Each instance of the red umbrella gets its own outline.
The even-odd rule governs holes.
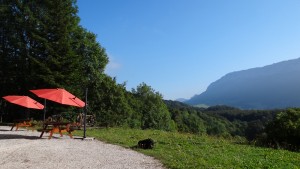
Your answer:
[[[12,96],[7,96],[1,97],[8,101],[14,104],[15,104],[25,107],[35,109],[43,109],[44,107],[43,105],[38,102],[27,96],[23,96],[11,95]]]
[[[56,102],[62,104],[74,106],[83,108],[86,105],[85,102],[84,102],[75,96],[64,89],[58,88],[56,89],[45,89],[29,90],[32,92],[38,96],[38,97],[43,98],[45,99],[45,106],[46,104],[46,99]],[[84,139],[85,137],[85,128],[86,124],[84,122]],[[44,108],[44,122],[45,120],[46,108],[45,110]],[[87,94],[87,89],[86,91],[86,96]]]
[[[85,102],[84,102],[75,96],[64,89],[58,88],[56,89],[45,89],[29,90],[32,92],[38,96],[38,97],[50,100],[61,104],[74,106],[79,107],[83,107],[85,106]]]

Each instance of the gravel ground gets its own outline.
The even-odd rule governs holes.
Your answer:
[[[117,146],[108,144],[95,140],[91,140],[71,139],[69,136],[65,135],[61,138],[57,133],[48,141],[48,133],[44,134],[43,138],[39,138],[40,132],[32,131],[27,131],[26,129],[22,129],[19,131],[10,131],[10,127],[6,126],[0,126],[0,169],[18,169],[22,168],[39,169],[83,169],[87,168],[92,169],[164,169],[163,165],[157,160],[134,151]]]

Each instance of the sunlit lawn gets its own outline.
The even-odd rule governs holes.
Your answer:
[[[277,150],[265,148],[254,147],[254,146],[238,144],[234,141],[227,140],[205,136],[200,136],[189,134],[182,134],[174,132],[168,132],[153,130],[143,130],[116,128],[105,128],[101,129],[87,130],[87,137],[94,137],[105,142],[120,145],[124,147],[130,148],[136,145],[139,140],[151,138],[155,141],[155,148],[150,150],[135,149],[135,150],[154,157],[158,159],[168,168],[179,168],[183,169],[192,168],[270,168],[283,169],[294,168],[292,169],[300,168],[300,153],[281,150]],[[76,134],[82,135],[82,131],[77,131]]]

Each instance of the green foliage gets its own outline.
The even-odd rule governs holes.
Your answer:
[[[132,91],[133,95],[136,97],[137,101],[136,111],[140,112],[141,114],[141,125],[142,129],[155,129],[170,130],[174,130],[174,128],[172,128],[170,114],[167,108],[162,99],[162,95],[160,93],[156,92],[149,86],[148,86],[144,83],[143,83],[138,86],[136,90],[134,88]]]
[[[183,132],[188,132],[192,133],[214,135],[226,137],[239,136],[246,137],[248,141],[252,142],[256,145],[266,146],[276,148],[281,148],[295,151],[299,151],[300,147],[299,141],[300,139],[300,109],[289,109],[283,112],[278,113],[283,110],[242,110],[226,106],[215,106],[205,109],[192,107],[181,103],[169,101],[165,101],[168,106],[169,110],[172,114],[172,119],[176,122],[178,131]]]
[[[300,150],[300,141],[299,143],[300,137],[300,109],[289,109],[285,111],[280,113],[279,113],[273,121],[269,123],[266,129],[267,136],[266,141],[270,146],[273,146],[279,148],[283,148],[293,150]]]
[[[105,76],[98,90],[99,94],[97,100],[98,104],[96,104],[94,108],[96,109],[96,119],[100,126],[107,126],[105,127],[114,126],[120,126],[127,125],[127,122],[131,115],[133,111],[131,107],[129,107],[128,101],[126,98],[126,93],[125,86],[123,85],[119,85],[116,83],[116,79],[113,79],[107,76]]]
[[[238,134],[237,129],[238,130],[236,126],[241,126],[241,125],[229,122],[228,120],[219,116],[214,113],[207,113],[208,110],[203,108],[193,107],[190,106],[179,102],[169,101],[165,101],[166,105],[167,103],[168,108],[172,115],[172,118],[175,122],[177,126],[177,130],[181,132],[186,132],[190,133],[216,135],[221,136],[225,136],[227,137],[231,135],[234,136]]]
[[[274,118],[281,110],[243,110],[227,107],[227,109],[223,106],[217,106],[213,108],[214,110],[204,111],[207,113],[214,114],[225,118],[231,122],[235,127],[231,128],[229,132],[233,135],[245,136],[249,141],[254,141],[264,133],[264,130],[267,124],[274,119]]]
[[[169,132],[154,130],[142,130],[118,128],[106,128],[102,129],[87,130],[87,136],[96,138],[106,142],[120,145],[128,148],[136,146],[139,140],[150,138],[155,141],[155,145],[154,149],[147,150],[139,149],[135,149],[135,150],[154,157],[158,159],[168,168],[176,169],[197,168],[282,168],[289,169],[300,168],[299,159],[300,161],[300,154],[283,150],[277,150],[265,148],[259,148],[247,145],[237,144],[237,140],[240,144],[241,139],[226,140],[218,138],[188,134],[183,134],[175,132]],[[81,135],[83,133],[76,133]]]
[[[1,13],[1,21],[0,38],[1,42],[0,51],[0,96],[12,94],[27,95],[31,93],[27,90],[41,88],[54,88],[58,87],[65,88],[79,98],[83,98],[84,94],[85,88],[89,88],[91,101],[90,106],[90,110],[93,114],[96,110],[95,108],[100,100],[98,99],[101,82],[104,76],[104,69],[109,60],[104,50],[96,40],[96,36],[92,33],[88,32],[79,25],[79,18],[77,14],[76,0],[71,0],[35,1],[37,0],[27,1],[15,0],[13,1],[1,1],[0,9],[3,13]],[[63,109],[48,109],[48,114],[56,113],[60,110],[64,111],[71,110],[66,107]]]
[[[188,115],[187,119],[183,119],[187,121],[184,123],[186,123],[188,127],[189,128],[190,128],[192,133],[197,133],[201,134],[206,133],[205,123],[204,120],[199,117],[196,112],[193,112]]]
[[[265,128],[264,124],[262,124],[260,120],[258,120],[254,121],[248,122],[248,124],[245,130],[245,134],[246,138],[250,141],[254,140],[260,135],[264,132],[264,128]]]

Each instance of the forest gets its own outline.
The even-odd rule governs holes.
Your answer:
[[[54,0],[50,1],[26,0],[2,0],[0,7],[1,18],[0,37],[1,44],[0,49],[0,96],[13,95],[26,95],[34,97],[28,90],[46,88],[64,88],[80,98],[84,98],[86,89],[88,89],[88,114],[95,115],[97,127],[125,127],[143,129],[153,129],[191,133],[202,135],[213,135],[227,138],[234,137],[244,137],[257,145],[294,150],[299,150],[300,145],[297,141],[300,137],[300,109],[274,110],[243,110],[226,106],[215,106],[205,109],[193,107],[179,102],[163,100],[162,94],[155,90],[149,85],[142,82],[135,88],[130,91],[126,91],[126,83],[118,84],[115,77],[108,76],[104,71],[109,59],[105,50],[96,39],[96,35],[82,27],[79,23],[80,19],[77,14],[78,10],[75,0]],[[26,115],[22,112],[29,110],[12,105],[1,99],[0,104],[1,121],[8,122]],[[48,103],[47,116],[61,113],[72,121],[83,110],[74,107],[60,106],[54,103]],[[30,110],[30,116],[37,120],[42,120],[42,112]]]

